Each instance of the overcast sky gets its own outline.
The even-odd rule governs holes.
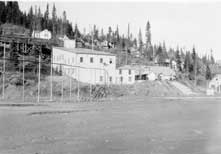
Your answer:
[[[145,35],[145,26],[147,21],[149,20],[151,25],[152,39],[153,44],[165,41],[167,47],[171,47],[176,48],[178,44],[180,48],[181,46],[191,51],[194,44],[199,54],[210,53],[210,49],[212,48],[215,59],[221,59],[221,18],[221,2],[196,2],[198,3],[182,2],[177,3],[173,2],[84,2],[78,2],[62,1],[64,2],[55,1],[58,16],[61,16],[63,10],[67,11],[67,17],[73,24],[77,23],[82,32],[84,27],[88,31],[90,25],[96,24],[99,28],[103,27],[106,32],[109,26],[111,26],[115,29],[118,24],[120,32],[126,34],[127,30],[127,24],[130,23],[131,31],[136,38],[137,36],[139,28],[141,28],[143,36]],[[24,1],[19,3],[20,7],[23,11],[28,11],[31,5],[35,5],[40,6],[42,11],[45,11],[47,1],[30,2]],[[52,8],[53,2],[49,2],[50,10],[50,14]]]

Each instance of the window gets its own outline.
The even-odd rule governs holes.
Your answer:
[[[83,60],[83,57],[80,57],[80,61],[82,64]]]
[[[100,82],[104,81],[103,80],[103,76],[100,76]]]
[[[112,77],[109,77],[109,81],[112,82]]]
[[[128,70],[128,74],[131,75],[131,70]]]
[[[130,78],[129,76],[128,81],[131,82],[132,80],[131,76]]]
[[[103,63],[103,58],[100,58],[100,63]]]
[[[112,64],[112,59],[111,57],[109,63]]]
[[[122,70],[120,68],[119,70],[119,74],[122,74]]]
[[[90,63],[93,63],[93,57],[90,58]]]
[[[72,57],[72,63],[74,63],[74,57]]]
[[[120,81],[122,84],[123,80],[123,77],[120,77]]]

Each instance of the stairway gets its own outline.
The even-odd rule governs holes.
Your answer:
[[[195,93],[188,87],[183,84],[180,83],[176,81],[172,81],[171,84],[179,90],[185,95],[194,95],[197,93]]]

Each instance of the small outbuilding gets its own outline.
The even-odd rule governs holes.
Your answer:
[[[46,29],[42,31],[34,30],[32,33],[32,38],[45,39],[49,40],[50,39],[52,38],[52,35],[50,31]]]
[[[209,83],[209,89],[211,89],[216,93],[221,93],[221,74],[219,74],[215,75],[215,76]]]

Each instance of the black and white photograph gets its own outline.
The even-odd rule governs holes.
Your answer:
[[[0,0],[0,154],[221,154],[221,0],[176,0],[147,0],[143,1],[129,0],[82,0],[65,0],[44,0],[36,1],[22,0],[14,1]]]

